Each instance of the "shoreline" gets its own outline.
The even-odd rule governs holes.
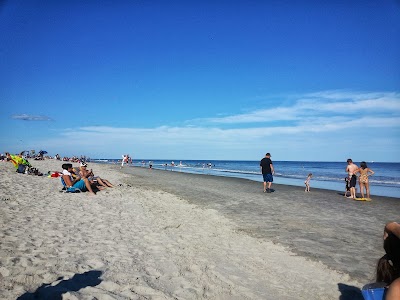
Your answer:
[[[143,297],[169,299],[317,299],[361,299],[359,288],[373,280],[375,262],[383,253],[381,236],[384,224],[396,217],[400,207],[397,199],[378,197],[371,202],[365,203],[349,200],[333,192],[316,190],[306,194],[301,187],[273,185],[276,191],[270,194],[262,194],[262,184],[244,179],[201,175],[131,167],[120,169],[118,165],[88,163],[96,174],[109,180],[118,187],[104,190],[91,197],[87,193],[77,194],[60,193],[61,184],[59,179],[21,174],[16,174],[11,164],[0,164],[0,239],[0,298],[14,299],[20,296],[30,299],[43,293],[57,293],[68,299],[96,297],[139,299]],[[61,170],[61,161],[47,160],[32,163],[42,172]],[[96,285],[79,286],[74,277],[99,275]],[[49,283],[52,288],[38,289]]]
[[[194,173],[182,171],[178,169],[173,171],[169,170],[165,170],[153,167],[151,171],[157,171],[170,173],[175,174],[182,174],[183,176],[187,175],[192,176],[202,176],[214,178],[222,178],[222,180],[226,178],[228,179],[248,181],[256,184],[257,185],[261,186],[262,182],[261,174],[255,175],[260,178],[260,181],[247,178],[230,176],[219,175],[203,173]],[[303,183],[302,185],[295,185],[284,183],[275,183],[275,175],[273,185],[274,186],[281,186],[287,188],[294,188],[297,190],[299,189],[304,191],[304,179],[297,179]],[[311,186],[311,192],[315,190],[321,192],[334,193],[343,196],[344,192],[345,191],[317,187]],[[137,170],[142,170],[147,171],[150,169],[147,167],[137,166],[133,166],[125,167],[119,170],[129,174],[134,175],[134,173],[126,172],[130,168]],[[371,194],[371,198],[381,199],[400,200],[400,197],[388,196]],[[358,190],[359,190],[357,185],[357,196],[361,196]],[[118,166],[114,164],[110,165]],[[91,163],[95,164],[94,162]]]
[[[398,198],[379,196],[374,196],[372,202],[356,201],[343,197],[344,193],[329,190],[313,188],[310,193],[305,193],[303,187],[273,184],[274,193],[266,194],[262,193],[262,183],[240,178],[224,177],[210,175],[206,176],[180,172],[145,169],[133,166],[133,173],[143,178],[139,183],[154,188],[158,188],[177,195],[196,205],[206,209],[214,209],[239,225],[239,230],[256,238],[266,239],[284,245],[297,254],[313,260],[320,261],[335,270],[347,273],[354,279],[366,281],[373,281],[376,260],[382,255],[382,234],[383,228],[386,223],[397,219],[400,208],[400,202]],[[332,262],[330,256],[340,256]],[[191,186],[189,192],[183,187]],[[344,265],[354,260],[351,266]],[[128,175],[132,172],[124,170]],[[336,237],[336,232],[342,233]],[[147,179],[154,177],[151,181]],[[197,188],[193,185],[195,181]]]
[[[225,172],[224,170],[216,169],[193,169],[184,167],[180,168],[178,165],[173,168],[177,172],[192,174],[205,175],[224,177],[248,179],[257,182],[262,182],[261,174],[241,172],[237,173],[233,172]],[[311,182],[311,189],[322,189],[331,191],[344,192],[345,188],[345,180],[339,181],[320,180],[314,177]],[[377,196],[382,197],[400,198],[400,188],[393,186],[376,185],[372,183],[370,184],[371,192],[371,197]],[[295,178],[274,174],[274,183],[277,184],[304,187],[304,178]],[[148,166],[143,167],[140,163],[136,162],[132,165],[127,166],[130,167],[148,168]],[[162,165],[153,165],[153,169],[160,170],[166,170]],[[119,165],[116,162],[98,162],[101,163],[112,164]],[[361,196],[359,190],[359,186],[357,183],[357,194]],[[168,166],[167,170],[171,170],[171,166]],[[345,177],[345,172],[342,176]]]

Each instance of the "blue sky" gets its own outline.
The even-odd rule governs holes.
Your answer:
[[[0,152],[44,149],[53,155],[85,155],[95,158],[119,158],[127,152],[135,159],[197,159],[258,160],[270,151],[274,160],[342,161],[350,157],[357,161],[400,161],[400,2],[395,0],[371,1],[177,1],[100,1],[25,1],[1,1],[0,9],[0,116],[2,131],[0,138]]]

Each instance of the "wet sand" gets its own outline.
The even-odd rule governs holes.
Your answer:
[[[297,254],[318,261],[322,262],[331,268],[348,274],[353,278],[362,282],[373,281],[376,259],[383,255],[382,242],[383,229],[385,224],[390,221],[398,221],[400,216],[400,198],[394,198],[379,196],[372,196],[372,202],[356,201],[344,197],[344,192],[311,188],[311,192],[305,193],[303,187],[273,184],[274,192],[269,194],[262,191],[262,183],[243,179],[183,173],[174,171],[151,170],[135,167],[134,170],[124,169],[124,172],[136,174],[132,182],[143,187],[156,188],[175,194],[200,207],[214,209],[237,224],[238,230],[257,238],[264,239],[287,246]]]

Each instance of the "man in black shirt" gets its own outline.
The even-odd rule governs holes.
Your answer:
[[[273,164],[270,158],[271,157],[270,153],[266,153],[265,157],[260,161],[260,167],[264,182],[263,183],[264,192],[270,193],[271,191],[271,187],[273,180],[274,169]],[[267,182],[268,184],[268,189],[267,186]]]

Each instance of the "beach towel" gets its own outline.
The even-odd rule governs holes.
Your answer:
[[[62,190],[59,192],[72,193],[78,193],[82,192],[79,188],[75,187],[67,187],[65,182],[63,178],[62,177],[60,178],[62,185],[63,183],[63,186]]]

